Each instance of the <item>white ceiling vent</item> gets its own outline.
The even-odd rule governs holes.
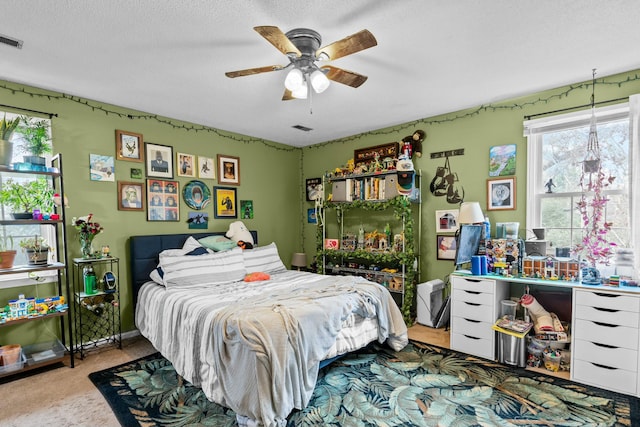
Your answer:
[[[306,132],[312,131],[314,129],[301,125],[294,125],[293,128]]]
[[[21,49],[23,45],[23,41],[16,39],[0,34],[0,43],[8,45],[16,48]]]

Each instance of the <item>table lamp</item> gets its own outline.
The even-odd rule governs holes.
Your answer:
[[[292,257],[291,264],[292,267],[297,267],[295,268],[299,271],[307,267],[307,257],[305,253],[294,253]]]
[[[483,223],[485,219],[484,215],[480,206],[479,202],[463,202],[460,206],[458,218],[458,224],[468,224]]]

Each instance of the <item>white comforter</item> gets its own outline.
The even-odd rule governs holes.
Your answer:
[[[284,426],[288,415],[294,408],[303,409],[308,403],[316,383],[319,363],[334,345],[344,323],[355,314],[364,318],[375,318],[378,325],[377,341],[387,343],[397,351],[407,344],[407,330],[400,311],[386,288],[359,277],[327,276],[301,272],[288,271],[272,275],[271,280],[258,282],[239,282],[188,289],[167,289],[153,283],[144,285],[139,294],[136,310],[136,324],[140,331],[174,366],[177,372],[193,384],[201,387],[209,399],[234,410],[237,414],[267,426]]]

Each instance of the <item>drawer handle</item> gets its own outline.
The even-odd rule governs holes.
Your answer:
[[[593,307],[595,310],[600,311],[606,312],[613,313],[621,311],[621,310],[612,309],[597,307]]]
[[[612,367],[596,363],[592,362],[588,362],[595,366],[601,368],[611,370],[617,370],[617,368]]]
[[[476,340],[480,340],[481,338],[471,336],[464,334],[463,334],[465,337]]]
[[[475,306],[477,306],[475,307],[482,305],[478,303],[465,302],[467,301],[463,302],[468,305]]]
[[[602,322],[593,321],[593,323],[599,326],[607,327],[611,327],[611,328],[620,326],[618,325],[610,324]]]
[[[466,290],[464,292],[469,294],[478,295],[482,293],[477,291],[472,291]]]
[[[481,279],[474,279],[464,278],[465,281],[477,283],[481,282]]]
[[[472,319],[464,318],[466,321],[474,323],[481,323],[481,321]]]
[[[604,344],[600,343],[593,342],[591,343],[597,346],[606,348],[611,349],[619,348],[619,347],[611,345]]]
[[[620,295],[611,294],[596,292],[594,292],[595,295],[603,297],[612,298],[616,298],[622,296]]]

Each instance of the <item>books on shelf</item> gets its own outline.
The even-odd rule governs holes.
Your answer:
[[[523,320],[515,319],[510,319],[505,317],[497,320],[492,327],[496,331],[521,338],[527,335],[533,326],[533,322],[527,322]]]

